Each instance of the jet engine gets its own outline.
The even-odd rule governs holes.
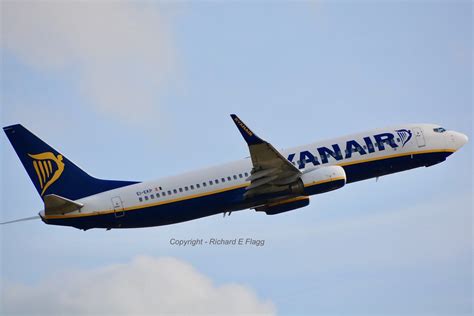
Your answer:
[[[269,203],[255,208],[255,210],[264,212],[268,215],[273,215],[289,211],[309,205],[309,195],[318,194],[327,192],[338,189],[344,186],[346,182],[346,175],[344,169],[339,166],[324,166],[301,175],[297,182],[290,184],[286,192],[292,195],[298,195],[297,196]]]
[[[303,174],[297,181],[289,185],[287,192],[291,194],[304,195],[310,195],[323,193],[338,189],[344,186],[346,182],[346,175],[344,169],[339,166],[324,166]]]
[[[260,212],[264,212],[268,215],[273,215],[289,211],[309,205],[310,200],[306,195],[301,197],[291,198],[271,203],[255,208],[256,211]]]
[[[345,172],[343,168],[339,166],[324,166],[304,174],[300,178],[302,182],[303,186],[303,191],[305,195],[310,195],[323,193],[338,189],[344,186],[346,182],[346,176]]]

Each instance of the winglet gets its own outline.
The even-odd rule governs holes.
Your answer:
[[[242,135],[247,143],[248,145],[252,145],[264,143],[265,142],[254,133],[239,119],[237,115],[231,113],[231,117]]]

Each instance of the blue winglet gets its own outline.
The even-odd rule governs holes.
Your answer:
[[[231,117],[242,135],[247,143],[248,145],[252,145],[264,143],[264,141],[255,134],[239,119],[237,115],[231,113]]]

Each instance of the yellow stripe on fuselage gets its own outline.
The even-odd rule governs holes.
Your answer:
[[[180,201],[203,197],[237,189],[246,187],[250,184],[247,181],[246,183],[203,193],[199,193],[182,197],[154,203],[129,207],[122,210],[124,211],[130,211],[178,202]],[[414,155],[430,153],[455,152],[455,150],[449,149],[444,149],[440,150],[430,150],[414,152],[403,153],[385,156],[371,158],[338,164],[330,164],[333,165],[346,166],[374,161],[388,159],[397,157]],[[116,212],[112,209],[108,210],[90,213],[78,214],[45,216],[44,219],[63,219],[103,215],[110,214]],[[345,179],[342,177],[323,180],[316,183],[306,185],[305,187],[321,184],[327,182]]]
[[[343,180],[347,179],[344,177],[337,177],[335,178],[331,178],[323,180],[316,182],[311,183],[303,186],[306,187],[304,188],[308,187],[322,184],[334,181]]]
[[[185,200],[193,199],[201,197],[207,196],[245,187],[249,185],[248,181],[247,183],[242,184],[213,191],[203,193],[199,193],[178,198],[168,200],[159,202],[136,206],[125,208],[124,207],[123,211],[131,211],[146,208],[167,204],[173,203]],[[45,216],[45,219],[71,218],[78,217],[91,216],[108,214],[116,212],[112,209],[113,210],[97,211],[99,212],[80,214],[75,214],[64,216],[63,215]]]

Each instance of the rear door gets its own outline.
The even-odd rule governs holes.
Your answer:
[[[113,206],[115,215],[116,218],[122,217],[125,215],[124,210],[123,203],[120,197],[118,196],[111,198]]]

